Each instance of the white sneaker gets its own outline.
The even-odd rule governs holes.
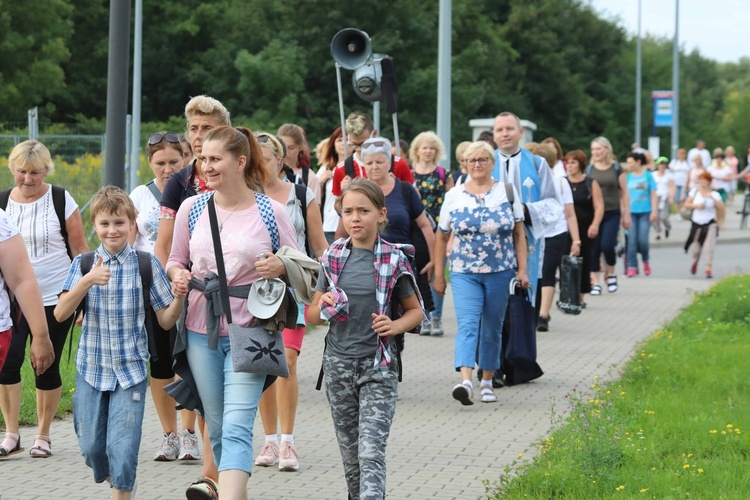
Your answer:
[[[184,429],[180,435],[180,453],[178,459],[181,460],[200,460],[201,458],[199,447],[199,439],[197,434],[186,429]]]
[[[170,432],[169,434],[165,434],[161,447],[157,451],[154,456],[154,461],[172,461],[176,460],[179,454],[179,440],[174,433]]]
[[[277,443],[270,441],[265,443],[265,444],[255,461],[255,465],[260,466],[268,467],[278,463],[279,459],[279,448]]]
[[[299,468],[299,455],[293,444],[288,440],[283,440],[280,446],[280,450],[279,471],[297,471]]]
[[[462,405],[467,406],[474,404],[473,399],[473,387],[470,381],[467,381],[467,383],[462,383],[455,386],[452,393],[454,399],[458,400]]]
[[[481,396],[481,401],[485,403],[490,403],[499,401],[492,388],[493,387],[485,386],[481,388],[480,392]]]

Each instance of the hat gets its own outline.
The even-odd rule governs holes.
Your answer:
[[[668,158],[664,156],[660,156],[656,161],[656,164],[665,163],[669,163],[669,159]]]
[[[254,282],[248,295],[247,304],[247,309],[254,317],[262,319],[268,319],[275,315],[279,308],[283,299],[286,288],[286,284],[278,277],[273,279],[260,279]]]

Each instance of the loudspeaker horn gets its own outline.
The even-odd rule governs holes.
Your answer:
[[[334,60],[340,67],[350,70],[354,70],[362,66],[368,61],[372,54],[371,42],[369,36],[366,32],[353,28],[347,28],[338,32],[333,38],[331,44],[331,53]]]

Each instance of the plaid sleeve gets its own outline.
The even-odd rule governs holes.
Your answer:
[[[70,267],[67,275],[61,287],[61,289],[58,295],[63,292],[71,290],[82,278],[81,267],[81,255],[77,255],[74,259]]]
[[[174,298],[171,292],[171,284],[163,268],[157,258],[153,255],[151,255],[152,270],[153,280],[150,292],[150,299],[153,310],[156,311],[160,310],[168,306],[174,299]]]

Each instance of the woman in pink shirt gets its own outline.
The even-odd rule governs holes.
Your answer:
[[[188,296],[189,305],[185,322],[187,332],[186,347],[187,363],[192,373],[205,420],[208,426],[215,461],[219,471],[219,488],[222,498],[247,499],[247,483],[252,466],[252,428],[266,375],[233,371],[226,318],[220,317],[216,328],[211,329],[207,324],[207,298],[200,290],[191,289]],[[273,254],[271,236],[262,219],[257,200],[259,187],[268,175],[257,140],[249,129],[222,126],[212,130],[205,139],[201,155],[202,167],[209,186],[214,189],[213,200],[215,206],[228,286],[232,287],[250,285],[260,278],[275,278],[285,274],[284,264]],[[190,214],[198,196],[185,201],[177,212],[172,250],[166,268],[173,282],[181,283],[186,280],[174,279],[182,273],[203,281],[209,272],[218,275],[208,211]],[[295,230],[282,205],[269,199],[277,225],[280,245],[297,249]],[[247,298],[229,297],[233,324],[247,327],[255,322],[247,308]],[[259,253],[265,253],[269,258],[259,259]],[[189,219],[191,215],[195,223],[192,230]],[[210,346],[217,339],[218,348]],[[193,267],[186,271],[190,261]]]

